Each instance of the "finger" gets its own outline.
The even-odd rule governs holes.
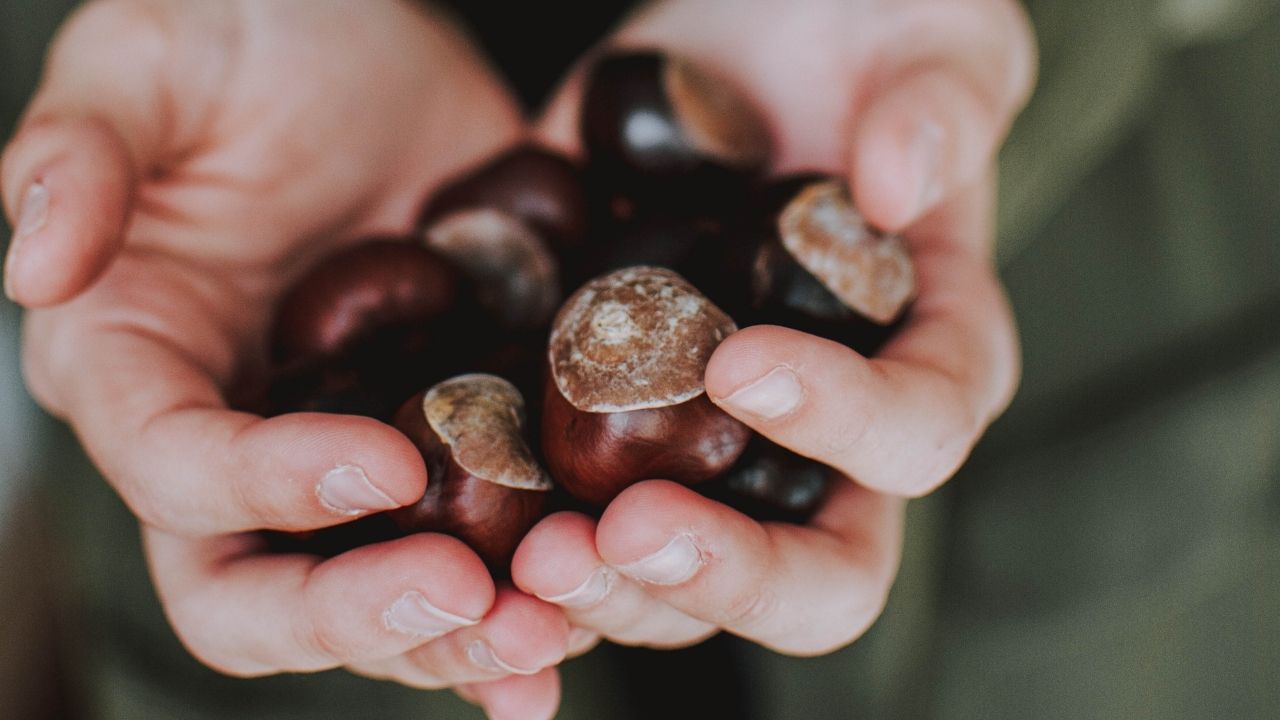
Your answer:
[[[716,631],[716,627],[708,622],[691,617],[650,596],[640,585],[608,566],[595,550],[596,522],[583,515],[565,512],[548,517],[532,529],[518,548],[512,564],[512,578],[519,588],[562,608],[571,623],[622,644],[665,648],[685,646],[704,639]]]
[[[873,41],[880,50],[867,80],[867,91],[849,104],[852,134],[850,173],[856,203],[873,224],[892,231],[902,230],[961,189],[971,185],[987,172],[1012,122],[1029,98],[1035,79],[1036,53],[1031,26],[1020,4],[1003,0],[951,0],[906,4],[884,12]]]
[[[476,625],[494,603],[495,589],[481,560],[460,542],[447,536],[422,534],[354,550],[327,561],[313,556],[260,554],[260,541],[252,534],[195,541],[148,528],[143,532],[152,575],[170,622],[189,651],[204,663],[224,673],[249,676],[283,672],[309,672],[372,659],[399,655],[463,627]]]
[[[512,676],[500,680],[461,686],[457,690],[458,694],[469,701],[481,706],[490,720],[536,720],[553,718],[559,705],[561,688],[559,673],[554,669],[549,668],[531,676]]]
[[[69,20],[53,43],[42,83],[17,133],[5,151],[0,176],[5,207],[16,229],[5,267],[6,292],[15,300],[30,307],[57,304],[79,293],[104,271],[120,247],[136,182],[160,161],[161,146],[191,120],[179,112],[183,107],[170,92],[169,72],[173,71],[171,26],[162,5],[113,0],[87,4]],[[202,64],[183,75],[187,79],[181,93],[198,91],[209,79],[218,58],[196,58]]]
[[[781,652],[803,655],[827,653],[860,637],[881,612],[896,570],[902,541],[903,501],[864,490],[850,483],[839,483],[812,526],[772,523],[762,524],[673,482],[651,481],[631,487],[610,505],[600,522],[596,540],[602,557],[620,573],[642,583],[649,594],[690,615]]]
[[[269,419],[225,409],[216,377],[234,362],[218,359],[218,343],[204,340],[198,313],[189,314],[185,346],[167,339],[169,333],[126,325],[93,324],[69,317],[78,308],[69,306],[55,317],[37,313],[29,327],[26,362],[32,389],[53,410],[69,417],[92,458],[132,510],[146,524],[193,537],[254,529],[304,530],[333,525],[362,515],[408,504],[420,498],[427,482],[424,463],[411,442],[392,428],[369,418],[318,414],[287,415]],[[159,285],[173,280],[171,275],[154,279]],[[76,302],[97,302],[93,294]]]
[[[6,296],[28,308],[60,303],[84,289],[103,272],[120,247],[127,208],[134,184],[134,170],[119,137],[106,125],[94,121],[58,119],[28,125],[14,141],[4,156],[3,170],[5,194],[15,228],[4,267]]]
[[[723,409],[770,438],[796,452],[829,465],[870,488],[891,494],[917,496],[931,491],[955,473],[989,423],[1007,406],[1016,387],[1020,360],[1012,314],[989,259],[976,246],[987,235],[985,214],[990,205],[990,191],[985,183],[922,222],[910,238],[920,291],[904,329],[872,360],[841,345],[779,327],[750,327],[728,338],[711,357],[706,374],[707,395]]]
[[[556,607],[511,588],[500,586],[492,609],[481,623],[460,630],[436,641],[414,649],[394,661],[395,673],[407,677],[418,675],[425,680],[437,681],[449,686],[495,680],[512,675],[532,676],[563,661],[567,655],[570,630],[562,612]]]

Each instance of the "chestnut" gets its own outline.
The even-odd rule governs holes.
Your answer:
[[[450,182],[427,203],[420,216],[419,228],[427,228],[460,211],[487,209],[500,211],[525,223],[547,241],[553,251],[563,253],[579,247],[585,237],[587,214],[580,168],[564,156],[532,144],[524,144],[502,153],[481,166]]]
[[[441,333],[443,323],[434,323],[435,334],[430,324],[419,327],[392,327],[368,332],[345,353],[308,362],[276,368],[265,393],[265,405],[258,410],[262,415],[271,416],[292,412],[315,412],[362,415],[388,422],[403,402],[404,398],[434,380],[447,375],[454,359],[429,343],[434,338],[455,336],[453,332]]]
[[[410,399],[396,414],[393,425],[413,441],[425,459],[429,482],[424,496],[415,504],[390,512],[391,519],[405,532],[439,532],[453,535],[468,544],[494,571],[504,570],[521,539],[541,516],[552,481],[538,464],[524,438],[524,401],[517,389],[505,380],[492,375],[472,374],[449,379]]]
[[[505,328],[519,331],[536,330],[548,323],[561,297],[561,290],[558,264],[537,232],[515,216],[496,208],[474,208],[454,211],[424,228],[423,233],[427,246],[452,261],[474,282],[481,305]]]
[[[305,411],[359,414],[388,420],[407,396],[434,381],[459,371],[466,363],[490,353],[498,341],[496,332],[486,334],[473,328],[480,311],[474,290],[455,266],[439,254],[407,240],[379,239],[346,248],[324,259],[285,294],[278,307],[271,338],[272,367],[267,388],[254,394],[263,396],[250,407],[266,415]],[[439,352],[443,340],[467,336],[469,352]]]
[[[786,206],[779,215],[777,223],[781,245],[799,264],[816,278],[849,308],[875,322],[885,325],[893,323],[916,293],[914,268],[905,244],[900,237],[881,233],[871,227],[853,205],[848,188],[842,181],[828,180],[807,185]]]
[[[463,293],[459,273],[451,263],[437,253],[403,239],[379,238],[349,247],[325,258],[289,289],[278,304],[271,336],[271,358],[278,365],[289,365],[344,353],[372,332],[386,328],[421,324],[456,310]]]
[[[762,521],[780,521],[802,524],[808,521],[824,502],[835,479],[835,471],[822,464],[794,453],[760,436],[755,436],[743,454],[729,471],[706,490],[706,494]]]
[[[579,285],[589,279],[615,270],[642,265],[663,267],[675,271],[705,293],[707,283],[719,278],[722,225],[714,220],[664,215],[651,215],[628,222],[599,225],[592,243],[566,261],[565,270],[567,276]]]
[[[732,320],[676,273],[662,268],[643,266],[620,270],[587,283],[567,301],[553,324],[548,353],[548,379],[544,396],[542,439],[544,454],[553,477],[571,496],[602,506],[634,482],[646,479],[666,479],[692,485],[715,477],[730,467],[746,446],[750,430],[709,402],[702,379],[708,358],[722,340],[737,329]]]
[[[580,128],[587,154],[591,187],[606,190],[599,202],[614,218],[627,219],[643,212],[637,206],[670,204],[698,212],[737,204],[752,179],[763,171],[773,155],[773,144],[767,122],[738,87],[709,69],[683,56],[654,51],[630,51],[605,55],[589,71],[585,85]]]
[[[738,276],[745,268],[750,287],[745,297],[747,308],[737,307],[745,299],[740,292],[726,302],[734,314],[745,322],[783,325],[841,342],[870,356],[897,330],[915,293],[915,271],[904,242],[898,236],[883,234],[869,225],[853,205],[846,185],[840,180],[814,173],[779,179],[760,192],[757,204],[763,209],[760,225],[753,233],[759,238],[754,245],[730,249],[726,255],[727,276]]]

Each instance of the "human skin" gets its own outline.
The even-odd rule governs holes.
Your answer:
[[[765,109],[780,145],[780,169],[820,169],[848,176],[860,209],[879,226],[904,232],[917,264],[921,291],[908,326],[872,361],[827,341],[779,328],[750,328],[730,337],[714,355],[705,380],[712,401],[776,442],[829,464],[846,478],[810,525],[762,524],[661,479],[639,484],[618,497],[599,521],[566,512],[542,521],[516,552],[512,587],[496,587],[475,555],[448,537],[423,534],[329,559],[263,554],[252,529],[308,530],[414,501],[428,480],[412,445],[387,426],[362,418],[309,414],[264,419],[227,409],[225,392],[258,358],[272,300],[317,256],[362,236],[409,230],[421,199],[450,174],[528,135],[510,96],[455,28],[406,2],[98,0],[67,24],[54,47],[45,79],[0,167],[5,208],[20,231],[6,265],[6,292],[28,308],[23,359],[31,392],[47,409],[71,423],[93,459],[141,521],[153,578],[175,631],[199,659],[224,672],[248,675],[342,667],[420,687],[455,687],[495,717],[551,716],[559,700],[555,664],[601,637],[666,648],[690,644],[722,629],[787,653],[818,655],[852,642],[879,616],[900,558],[904,498],[925,494],[948,479],[1013,393],[1019,371],[1016,334],[992,261],[992,157],[1033,84],[1034,46],[1025,18],[1013,0],[742,1],[676,0],[646,6],[608,44],[669,47],[709,63],[739,82]],[[574,153],[580,69],[572,74],[533,130],[541,139]],[[430,640],[391,618],[423,601],[435,608]],[[472,661],[481,640],[502,660],[495,670]]]
[[[59,32],[41,86],[3,158],[4,205],[19,231],[6,267],[8,293],[27,308],[23,361],[29,388],[42,405],[72,425],[91,457],[142,523],[148,561],[160,599],[178,636],[196,657],[221,672],[247,676],[338,667],[419,687],[471,686],[464,692],[483,704],[519,703],[533,716],[551,716],[559,700],[556,666],[569,652],[569,628],[560,609],[493,581],[475,554],[451,537],[422,534],[331,558],[266,554],[253,529],[310,530],[416,501],[428,480],[423,462],[410,441],[388,426],[363,418],[303,413],[267,419],[228,409],[225,393],[266,354],[261,346],[275,298],[319,256],[365,236],[409,232],[423,198],[450,175],[517,141],[526,131],[511,95],[459,30],[410,2],[325,0],[231,1],[106,0],[85,5]]]
[[[848,177],[856,203],[874,225],[903,233],[917,266],[919,294],[906,327],[872,360],[834,343],[778,327],[751,327],[728,338],[712,357],[705,377],[708,394],[719,406],[773,441],[828,465],[845,478],[808,526],[758,522],[676,484],[655,480],[630,487],[608,507],[599,521],[573,513],[556,514],[535,527],[517,552],[512,573],[518,587],[563,606],[571,622],[622,643],[678,648],[724,630],[788,654],[824,654],[856,640],[880,614],[896,573],[901,551],[905,499],[927,494],[951,477],[990,422],[1006,407],[1018,383],[1019,355],[1013,320],[995,273],[993,257],[993,156],[1034,85],[1034,39],[1020,6],[1010,0],[811,0],[807,2],[678,0],[647,6],[607,42],[614,47],[664,47],[708,64],[736,82],[765,109],[779,144],[778,170],[820,170]],[[580,151],[576,136],[581,70],[566,81],[538,127],[544,138],[570,152]]]

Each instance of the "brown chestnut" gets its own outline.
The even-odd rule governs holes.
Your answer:
[[[271,356],[276,365],[290,365],[320,357],[332,357],[343,353],[372,332],[390,327],[417,325],[441,317],[454,310],[462,294],[458,271],[451,263],[436,253],[407,240],[379,238],[349,247],[323,259],[289,290],[278,304],[272,333]]]
[[[579,247],[586,233],[586,204],[579,167],[563,156],[532,144],[525,144],[500,154],[481,166],[450,182],[431,199],[421,214],[419,227],[426,228],[459,211],[486,209],[502,211],[525,223],[545,239],[555,252],[560,253]]]
[[[451,534],[468,544],[494,571],[505,570],[520,540],[541,516],[552,482],[534,458],[524,438],[524,401],[517,389],[505,380],[491,375],[471,374],[447,380],[410,399],[395,416],[393,425],[413,441],[427,463],[428,485],[424,496],[415,504],[390,512],[392,519],[404,532],[438,532]]]
[[[561,297],[561,287],[558,264],[536,231],[523,221],[505,211],[493,208],[472,208],[448,213],[422,231],[427,245],[460,267],[475,284],[479,301],[505,328],[519,331],[539,329],[549,321]]]
[[[473,288],[448,259],[409,240],[379,239],[346,248],[324,259],[285,294],[276,313],[271,341],[272,366],[268,386],[250,408],[268,415],[305,411],[363,414],[387,421],[408,395],[463,368],[466,364],[489,353],[498,341],[496,331],[486,333]],[[441,340],[468,337],[467,352],[440,352]]]
[[[610,215],[625,219],[637,213],[636,205],[679,206],[698,212],[735,203],[752,179],[767,166],[774,150],[767,122],[740,89],[708,68],[682,56],[654,51],[619,52],[601,58],[587,74],[581,121],[592,187],[606,189],[598,203],[607,206]]]
[[[729,468],[748,443],[750,429],[712,405],[705,393],[703,375],[708,359],[719,343],[736,329],[734,322],[676,273],[666,269],[642,266],[620,270],[587,283],[563,306],[553,326],[548,354],[549,376],[544,396],[542,446],[552,476],[570,495],[601,506],[630,485],[644,479],[667,479],[692,485],[712,478]]]

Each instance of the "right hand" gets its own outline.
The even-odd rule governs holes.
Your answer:
[[[516,104],[462,34],[440,18],[403,0],[238,0],[203,4],[162,0],[100,0],[87,5],[61,30],[43,82],[3,160],[3,199],[18,232],[6,266],[6,291],[28,309],[23,360],[30,390],[42,405],[71,424],[96,464],[140,520],[154,583],[175,631],[196,657],[221,672],[248,676],[339,667],[424,688],[456,686],[496,717],[550,717],[558,704],[556,665],[570,652],[569,627],[560,609],[493,581],[476,555],[452,537],[424,534],[356,550],[332,559],[265,553],[256,530],[307,531],[416,501],[427,483],[425,465],[411,443],[388,425],[357,417],[299,414],[267,419],[228,409],[224,397],[261,349],[274,298],[317,257],[370,234],[408,232],[422,198],[451,174],[519,139],[524,131]]]

